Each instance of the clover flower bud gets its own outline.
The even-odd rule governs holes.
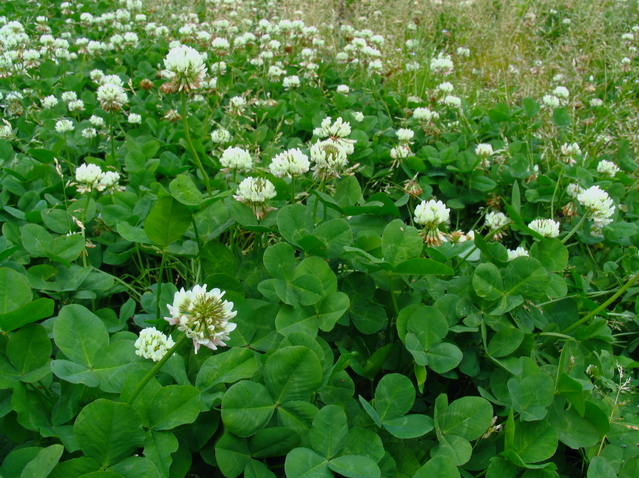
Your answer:
[[[551,219],[536,219],[531,222],[528,227],[532,230],[536,232],[544,237],[553,238],[557,237],[560,233],[560,223]]]
[[[310,167],[310,163],[307,155],[305,155],[299,148],[294,148],[278,154],[273,158],[269,168],[272,174],[277,177],[296,176],[306,173]]]
[[[135,342],[134,345],[136,349],[136,355],[157,362],[161,360],[170,348],[174,347],[174,341],[170,336],[166,336],[154,327],[151,327],[141,330],[138,338]]]
[[[266,203],[276,195],[275,187],[269,180],[262,178],[258,178],[248,177],[239,184],[237,191],[237,195],[234,196],[237,200],[250,207],[259,219],[263,218],[267,212],[273,209]]]

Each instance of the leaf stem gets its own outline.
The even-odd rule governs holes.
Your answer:
[[[172,348],[168,350],[161,360],[156,363],[156,364],[147,374],[140,382],[134,390],[131,395],[126,402],[129,405],[131,405],[135,399],[143,389],[149,381],[161,368],[173,355],[186,341],[188,337],[184,333],[177,341]]]
[[[166,257],[166,250],[162,250],[162,257],[158,277],[157,287],[156,292],[157,292],[156,299],[156,320],[160,320],[160,307],[161,293],[164,269]]]
[[[578,230],[582,225],[584,222],[586,218],[586,214],[583,214],[580,220],[577,224],[569,233],[566,237],[562,239],[562,244],[565,244]]]
[[[209,196],[211,196],[212,190],[211,192],[210,180],[208,175],[205,170],[201,161],[193,145],[190,135],[190,131],[187,116],[187,109],[186,94],[183,90],[181,93],[182,107],[182,117],[184,125],[185,133],[185,138],[187,142],[196,161],[199,168],[202,173],[203,177],[207,190]]]
[[[598,314],[605,309],[619,297],[639,279],[639,274],[636,274],[612,296],[606,301],[594,310],[581,319],[570,326],[561,333],[565,334],[573,330],[579,326],[586,322],[591,318]]]

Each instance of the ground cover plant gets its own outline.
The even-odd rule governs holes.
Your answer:
[[[319,2],[307,4],[255,0],[62,2],[17,0],[0,4],[0,223],[0,478],[123,478],[243,477],[550,478],[554,477],[627,478],[639,476],[639,403],[636,392],[639,296],[639,178],[636,159],[638,2],[560,1]]]

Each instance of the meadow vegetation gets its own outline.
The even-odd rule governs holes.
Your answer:
[[[639,340],[639,178],[637,161],[639,12],[636,0],[470,0],[394,1],[191,0],[13,1],[0,5],[0,478],[183,478],[187,477],[306,478],[633,478],[639,475],[639,424],[636,369]]]

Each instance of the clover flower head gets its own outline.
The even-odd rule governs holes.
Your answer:
[[[287,176],[298,176],[307,172],[311,166],[307,155],[305,155],[299,148],[293,148],[278,154],[273,158],[269,168],[273,175],[281,178]]]
[[[420,204],[416,206],[414,213],[414,218],[415,222],[424,226],[423,230],[420,234],[429,246],[434,247],[441,245],[441,243],[447,240],[445,234],[439,230],[439,225],[449,222],[450,213],[450,209],[446,207],[442,201],[431,200],[427,201],[423,200]]]
[[[525,248],[520,246],[521,247],[518,247],[514,250],[507,250],[508,256],[508,261],[511,261],[519,257],[528,257],[529,253]]]
[[[161,360],[170,348],[174,347],[174,341],[170,336],[166,336],[154,327],[151,327],[141,330],[138,338],[135,342],[134,345],[136,349],[136,355],[157,362]]]
[[[266,203],[276,195],[276,191],[274,185],[268,180],[264,178],[259,178],[247,177],[239,185],[237,191],[237,195],[234,195],[235,199],[250,207],[255,213],[257,218],[263,218],[267,212],[273,209]]]
[[[214,143],[218,143],[222,144],[227,143],[231,140],[231,135],[229,131],[221,128],[216,130],[211,133],[211,138]]]
[[[396,131],[397,138],[401,141],[410,141],[414,136],[414,131],[409,129],[403,128],[401,128]]]
[[[577,195],[577,200],[587,211],[587,213],[593,222],[593,232],[597,233],[601,233],[601,228],[612,223],[612,216],[615,210],[615,206],[613,201],[609,196],[607,192],[603,190],[598,186],[593,186]]]
[[[253,161],[249,152],[239,147],[228,147],[223,153],[220,159],[220,163],[224,168],[237,170],[250,171],[253,165]]]
[[[604,176],[613,177],[622,170],[614,163],[606,160],[603,160],[598,163],[597,167],[597,171]]]
[[[506,215],[500,212],[490,211],[485,217],[485,225],[487,225],[493,233],[493,238],[498,241],[505,235],[505,227],[512,221]]]
[[[119,187],[120,173],[113,171],[108,171],[103,174],[96,188],[98,191],[102,191],[106,190],[110,192],[124,190],[124,187]]]
[[[63,119],[56,122],[55,128],[58,133],[65,133],[73,130],[74,128],[72,121],[64,119]]]
[[[572,183],[567,186],[566,192],[571,198],[576,199],[578,195],[584,191],[584,189],[579,185],[575,183]]]
[[[454,66],[450,56],[440,53],[437,57],[432,59],[430,63],[430,69],[435,73],[446,75],[452,73]]]
[[[340,143],[330,140],[320,141],[311,146],[310,151],[311,161],[316,164],[312,169],[314,172],[314,177],[321,180],[327,180],[333,178],[339,177],[341,171],[348,163],[347,153]]]
[[[198,87],[204,78],[207,69],[204,63],[204,58],[198,51],[193,48],[188,46],[181,45],[171,49],[164,60],[165,69],[163,72],[163,76],[171,81],[173,87],[178,91],[189,91]]]
[[[425,107],[417,107],[413,113],[413,117],[419,121],[425,122],[429,122],[435,120],[439,118],[439,114]]]
[[[104,173],[98,165],[85,163],[81,165],[76,169],[75,178],[78,184],[78,191],[81,193],[89,192],[93,189],[99,189],[99,186],[104,177]]]
[[[228,321],[236,316],[237,312],[233,310],[233,303],[222,299],[225,292],[215,288],[207,292],[206,284],[202,286],[198,285],[187,291],[183,288],[175,293],[173,304],[167,305],[171,317],[164,317],[171,325],[178,325],[178,329],[185,332],[186,336],[193,340],[196,355],[200,347],[202,345],[216,351],[218,346],[225,346],[224,340],[229,340],[229,334],[236,328],[236,324]]]
[[[481,143],[479,144],[478,144],[475,150],[476,155],[485,158],[492,156],[494,152],[491,144]]]
[[[128,100],[127,94],[122,86],[110,83],[105,83],[98,88],[97,93],[97,98],[103,110],[111,112],[120,110]]]
[[[529,224],[529,228],[543,236],[543,237],[554,238],[558,236],[560,232],[560,223],[551,219],[536,219]]]

